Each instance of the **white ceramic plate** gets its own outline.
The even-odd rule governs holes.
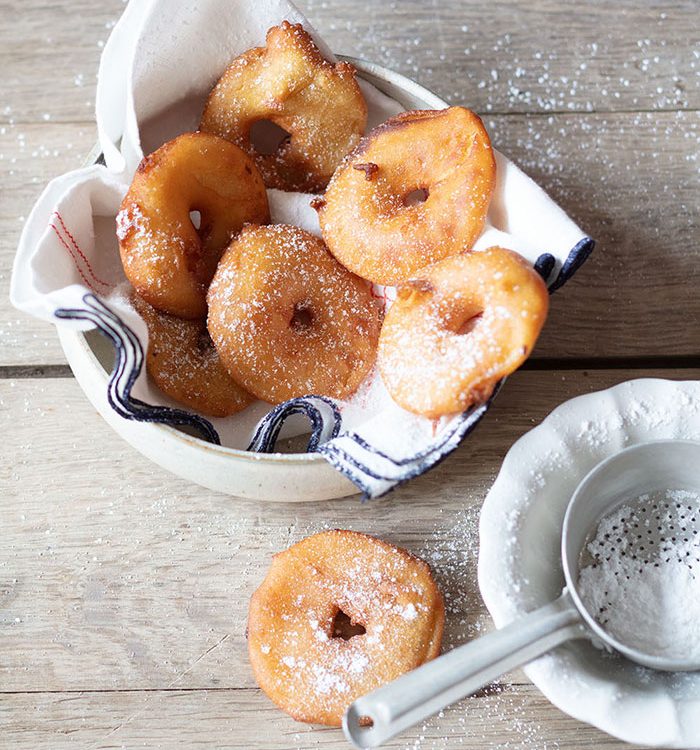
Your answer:
[[[645,379],[626,382],[607,390],[575,398],[558,407],[541,424],[521,438],[508,452],[501,470],[483,506],[480,524],[479,587],[488,610],[499,628],[557,597],[564,584],[560,560],[561,528],[565,509],[578,483],[593,466],[624,447],[645,441],[668,438],[700,439],[700,382],[677,382],[655,379]],[[688,748],[700,746],[700,673],[660,673],[638,666],[620,656],[603,652],[584,640],[569,643],[526,666],[525,673],[553,704],[568,714],[629,742],[655,746]]]
[[[58,325],[59,337],[69,363],[79,383],[94,406],[119,435],[152,461],[175,474],[211,489],[242,497],[272,501],[314,501],[338,498],[358,493],[357,487],[335,469],[320,455],[311,453],[259,454],[213,445],[175,428],[159,424],[129,421],[119,416],[107,402],[107,383],[113,360],[112,346],[97,332],[80,333]],[[357,59],[344,57],[356,67],[359,75],[407,109],[439,109],[449,106],[443,100],[410,79],[380,66]],[[100,154],[98,147],[90,156],[89,163],[94,163]]]

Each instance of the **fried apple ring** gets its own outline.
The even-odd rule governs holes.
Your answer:
[[[375,362],[380,325],[380,311],[366,282],[347,271],[329,254],[321,239],[289,224],[268,226],[246,226],[225,253],[210,286],[208,328],[222,362],[232,377],[251,393],[270,403],[279,403],[295,397],[312,394],[344,399],[350,396],[364,380]]]
[[[254,397],[233,381],[221,363],[208,333],[205,319],[195,320],[185,320],[158,311],[134,292],[131,296],[132,304],[146,324],[148,331],[148,346],[146,364],[149,377],[159,389],[177,402],[208,416],[226,417],[241,411],[254,401]]]
[[[546,318],[549,301],[547,289],[540,276],[523,257],[512,251],[496,246],[483,251],[453,256],[422,270],[418,276],[398,287],[396,300],[386,315],[380,338],[378,362],[383,381],[392,398],[406,410],[432,419],[459,412],[487,399],[498,381],[518,368],[531,352]]]
[[[351,271],[375,283],[393,285],[411,277],[423,267],[470,248],[482,231],[496,180],[496,165],[489,138],[478,116],[462,106],[447,109],[405,112],[391,118],[369,133],[336,171],[323,198],[315,202],[324,239],[333,255]]]
[[[184,318],[196,319],[206,317],[206,291],[222,252],[245,222],[263,223],[270,220],[265,186],[255,164],[240,148],[214,135],[201,133],[186,133],[163,145],[141,162],[117,218],[117,232],[122,262],[126,276],[139,295],[159,310]],[[194,210],[201,214],[199,229],[195,228],[190,215]]]
[[[285,21],[267,32],[266,47],[250,49],[232,62],[209,96],[200,125],[201,130],[215,133],[237,144],[254,158],[267,187],[289,191],[318,192],[324,189],[335,169],[344,157],[358,142],[366,126],[367,105],[355,79],[355,69],[347,62],[332,64],[324,59],[308,34],[300,24],[293,25]],[[251,127],[262,121],[272,122],[289,135],[270,153],[260,153],[251,142]]]
[[[363,534],[350,531],[334,530],[316,534],[275,555],[268,574],[251,599],[248,620],[248,647],[250,659],[258,685],[278,707],[299,721],[340,727],[345,708],[358,698],[439,655],[444,621],[444,602],[427,564],[403,549]]]

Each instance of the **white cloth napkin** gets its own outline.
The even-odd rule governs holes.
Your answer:
[[[266,29],[285,20],[304,24],[328,59],[332,54],[296,8],[285,0],[132,0],[105,45],[98,77],[96,116],[103,163],[76,170],[50,182],[25,223],[13,269],[10,299],[16,307],[44,320],[85,330],[95,327],[113,340],[120,361],[111,383],[114,407],[127,419],[194,425],[208,439],[236,448],[271,451],[278,435],[299,434],[313,427],[309,450],[318,450],[371,498],[426,470],[454,449],[487,410],[488,404],[435,426],[431,421],[408,414],[393,403],[375,372],[350,403],[334,403],[322,398],[305,398],[275,407],[259,402],[229,419],[206,420],[186,413],[153,386],[139,366],[148,341],[145,324],[127,301],[115,230],[117,210],[142,157],[179,133],[196,129],[206,96],[230,61],[250,47],[264,45]],[[537,266],[553,290],[562,285],[586,258],[594,244],[545,193],[505,157],[497,153],[498,181],[486,228],[475,249],[497,244],[515,249]],[[320,235],[316,212],[308,205],[313,196],[269,190],[272,222],[292,223]],[[403,108],[367,82],[360,82],[368,104],[370,129]]]

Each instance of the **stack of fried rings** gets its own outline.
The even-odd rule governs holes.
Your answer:
[[[144,160],[123,203],[119,219],[120,246],[125,272],[139,295],[160,312],[197,321],[194,330],[202,331],[204,315],[222,368],[241,392],[225,410],[242,409],[253,396],[275,404],[310,392],[347,400],[369,374],[377,358],[382,378],[392,398],[405,409],[431,419],[460,411],[488,397],[496,381],[519,366],[533,348],[547,313],[547,293],[539,276],[516,254],[497,247],[476,255],[469,252],[484,226],[496,178],[494,153],[480,119],[466,108],[405,112],[386,121],[359,141],[367,109],[350,67],[325,62],[302,27],[285,23],[268,31],[266,47],[253,49],[233,61],[211,93],[201,122],[204,132],[181,135]],[[318,191],[333,174],[324,196],[313,201],[325,243],[294,226],[263,227],[270,219],[265,187]],[[256,154],[250,136],[252,124],[268,118],[291,133],[273,155]],[[167,394],[212,414],[212,405],[187,395],[193,388],[162,373],[170,360],[161,356],[158,371],[151,355],[148,369]],[[398,286],[398,299],[382,325],[368,282]],[[181,337],[184,359],[202,364],[202,347],[193,355],[194,334]],[[202,224],[195,230],[190,212],[199,211]],[[320,101],[333,101],[332,115],[320,107]]]
[[[479,253],[468,252],[483,230],[496,179],[496,165],[490,142],[479,117],[463,107],[442,110],[405,112],[386,121],[366,136],[337,169],[324,196],[313,202],[327,247],[344,266],[376,284],[398,285],[398,298],[384,320],[380,336],[378,363],[384,384],[394,400],[406,410],[431,418],[457,413],[489,397],[497,381],[517,368],[532,350],[548,312],[548,294],[542,279],[519,254],[495,246]]]
[[[495,158],[481,120],[466,108],[407,112],[390,119],[361,139],[368,113],[351,66],[325,61],[303,28],[286,23],[268,30],[265,47],[250,50],[234,60],[211,92],[198,131],[177,137],[144,159],[122,204],[116,225],[124,271],[134,288],[134,304],[149,329],[148,371],[155,383],[173,399],[211,416],[227,416],[244,408],[256,398],[275,403],[311,393],[349,399],[377,363],[385,386],[395,402],[408,411],[433,419],[462,411],[488,397],[497,381],[517,368],[532,350],[547,313],[548,295],[541,278],[519,254],[499,247],[471,252],[483,230],[496,179]],[[278,555],[267,578],[252,598],[249,621],[249,652],[258,683],[275,702],[298,719],[338,726],[349,701],[438,655],[444,619],[444,605],[427,566],[404,551],[360,534],[334,531],[317,535]],[[271,224],[266,188],[326,193],[311,203],[317,211],[323,240],[293,225]],[[285,130],[289,136],[268,154],[255,149],[253,128],[265,119]],[[397,298],[383,320],[370,283],[397,285]],[[333,637],[340,613],[365,635]]]
[[[297,352],[309,358],[278,384],[274,371],[260,376],[256,387],[255,373],[275,362],[263,352],[247,369],[254,395],[245,390],[238,375],[242,368],[224,365],[239,358],[226,355],[231,347],[219,335],[225,357],[215,350],[206,330],[207,292],[224,250],[245,225],[267,224],[270,219],[266,188],[289,190],[323,190],[341,158],[357,144],[366,125],[366,105],[350,65],[326,62],[303,27],[285,22],[269,30],[266,47],[250,50],[232,63],[211,94],[201,121],[201,132],[185,134],[167,143],[142,161],[121,207],[117,225],[124,271],[135,290],[134,301],[149,330],[148,371],[155,383],[171,398],[210,416],[226,416],[246,407],[256,396],[274,402],[313,392],[347,399],[365,377],[376,359],[380,317],[368,284],[347,271],[329,254],[321,241],[289,226],[274,235],[279,241],[270,245],[269,259],[285,240],[309,250],[295,255],[277,251],[276,273],[281,289],[287,289],[282,312],[273,308],[266,320],[278,321],[278,345],[286,335],[284,351],[297,362]],[[249,136],[252,125],[265,118],[286,129],[291,136],[271,155],[256,153]],[[279,268],[286,255],[290,274],[319,280],[292,294]],[[216,282],[223,295],[226,265]],[[263,283],[271,269],[259,269],[258,283]],[[233,250],[228,249],[228,265],[234,264]],[[267,299],[267,305],[282,304],[279,299]]]

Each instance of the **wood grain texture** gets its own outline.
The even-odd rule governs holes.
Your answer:
[[[277,710],[259,691],[244,689],[210,691],[99,692],[0,695],[7,719],[0,718],[3,740],[14,750],[35,750],[40,747],[55,750],[113,750],[137,748],[144,750],[250,750],[255,747],[270,750],[347,750],[349,746],[338,729],[311,727],[296,723]],[[612,750],[634,750],[634,746],[617,741],[592,727],[581,724],[553,708],[533,686],[504,683],[447,709],[442,716],[429,719],[418,731],[407,732],[382,746],[396,750],[446,750],[461,748],[468,750],[533,750],[537,749],[580,750],[586,748]]]
[[[552,317],[535,357],[693,356],[700,354],[700,301],[696,292],[694,270],[698,261],[697,227],[700,196],[698,112],[487,117],[494,142],[542,184],[599,243],[591,263],[554,304]],[[509,70],[529,50],[533,56],[542,52],[538,26],[545,23],[555,40],[570,32],[583,45],[582,25],[589,36],[603,24],[618,44],[598,42],[602,58],[587,62],[569,50],[556,63],[572,77],[575,65],[587,65],[576,76],[605,98],[592,102],[592,110],[643,106],[614,96],[612,73],[631,61],[638,74],[624,90],[655,93],[661,79],[665,86],[676,77],[698,82],[692,38],[683,30],[693,3],[616,7],[614,20],[603,3],[594,3],[582,14],[563,14],[556,3],[544,3],[537,10],[501,3],[485,8],[468,4],[407,4],[400,13],[424,32],[407,37],[397,19],[398,8],[373,4],[349,8],[340,3],[308,3],[308,12],[336,48],[347,50],[358,44],[357,54],[370,58],[369,45],[383,53],[380,61],[413,76],[447,97],[450,80],[460,83],[452,98],[488,113],[489,96],[498,99],[502,78],[495,80],[485,70]],[[0,53],[6,56],[12,82],[7,122],[0,134],[0,154],[9,165],[7,187],[0,198],[0,365],[63,363],[64,358],[52,328],[15,312],[7,301],[9,270],[24,216],[49,178],[77,165],[94,142],[94,130],[80,105],[94,97],[94,77],[83,75],[77,87],[64,66],[95,70],[100,48],[89,39],[104,38],[121,2],[78,4],[69,23],[48,24],[47,20],[63,6],[35,2],[5,4],[21,20],[24,36],[13,34]],[[532,69],[519,75],[527,89],[535,91],[526,110],[537,113],[553,108],[536,104],[557,75],[534,68],[542,85],[529,79]],[[436,66],[419,65],[416,73],[400,51],[408,40],[414,55],[439,53]],[[497,49],[464,56],[465,36],[484,46],[491,30]],[[489,79],[480,98],[469,95],[470,75]],[[507,45],[495,31],[506,17],[515,29]],[[353,23],[373,28],[372,34],[356,35]],[[655,31],[647,45],[641,32],[646,28]],[[523,108],[500,105],[491,109],[512,112]],[[25,64],[31,48],[46,53],[31,56],[32,65]]]
[[[24,221],[47,183],[53,178],[82,166],[86,155],[94,145],[96,137],[93,123],[75,124],[59,124],[50,122],[42,124],[23,124],[0,126],[0,166],[4,167],[2,189],[0,193],[0,366],[31,364],[35,365],[65,363],[65,359],[53,326],[21,313],[9,303],[9,289],[12,264]]]
[[[700,112],[683,113],[524,116],[490,116],[485,119],[495,143],[530,174],[598,241],[597,249],[580,274],[554,297],[550,318],[534,357],[571,358],[700,355],[700,297],[697,293],[697,269],[700,258],[698,236],[700,189],[698,170],[700,147]],[[0,153],[15,153],[7,191],[0,196],[0,269],[10,269],[21,227],[18,217],[26,215],[45,181],[62,170],[75,167],[92,144],[92,130],[67,124],[21,126],[22,148],[13,129],[0,136]],[[0,365],[61,363],[64,357],[52,327],[16,312],[7,299],[9,275],[5,270],[0,281]]]
[[[682,113],[487,117],[486,121],[495,143],[551,194],[598,243],[594,254],[571,282],[553,297],[551,314],[535,355],[543,357],[619,357],[700,355],[700,297],[696,290],[700,250],[698,229],[700,225],[700,112]]]
[[[420,3],[416,0],[401,4],[307,2],[305,8],[334,48],[375,59],[414,77],[453,101],[465,102],[481,112],[502,111],[509,115],[486,117],[495,144],[529,172],[598,242],[597,251],[580,276],[554,302],[552,316],[535,357],[581,357],[700,356],[700,299],[695,291],[698,244],[700,114],[695,112],[580,114],[580,110],[665,109],[671,101],[655,102],[671,84],[684,94],[673,106],[697,107],[697,42],[692,35],[694,2],[648,4],[624,3],[612,9],[598,1],[573,14],[554,2],[539,2],[536,6],[504,1],[487,6],[452,2]],[[0,58],[9,72],[9,97],[0,134],[0,155],[9,167],[0,205],[0,366],[64,363],[63,354],[51,327],[17,313],[8,303],[9,271],[23,220],[47,179],[77,166],[94,142],[94,127],[89,121],[99,46],[123,5],[119,0],[71,4],[70,19],[63,19],[64,3],[33,1],[0,5],[19,24],[20,32],[10,23],[0,29]],[[542,115],[548,111],[570,108],[546,104],[547,93],[561,77],[580,82],[586,96],[570,95],[575,114]],[[511,102],[501,89],[510,75],[529,96]],[[431,65],[422,56],[437,56]],[[550,35],[543,44],[542,28]]]
[[[465,102],[479,112],[617,111],[697,108],[700,101],[699,59],[691,60],[700,40],[695,0],[661,2],[626,0],[611,5],[602,0],[576,5],[549,0],[524,3],[512,0],[483,3],[438,0],[395,3],[307,1],[301,4],[333,49],[373,60],[415,78],[450,102]]]
[[[0,28],[0,64],[6,76],[0,118],[5,123],[20,125],[50,121],[82,124],[93,120],[96,79],[100,55],[111,29],[124,8],[123,0],[102,0],[98,3],[87,0],[73,0],[69,3],[62,0],[3,0],[0,4],[0,13],[4,21]]]
[[[163,472],[123,442],[93,410],[73,379],[0,380],[2,423],[15,426],[5,434],[5,463],[0,469],[0,515],[3,519],[0,626],[0,684],[4,690],[161,689],[176,683],[182,688],[253,687],[243,643],[248,598],[263,576],[272,553],[322,528],[353,528],[385,537],[429,559],[446,593],[448,605],[447,645],[456,645],[486,627],[488,621],[476,587],[476,526],[479,509],[508,447],[567,397],[608,386],[630,377],[661,373],[612,371],[584,372],[525,372],[513,377],[478,430],[444,464],[380,501],[361,505],[357,497],[326,503],[263,505],[210,492]],[[191,671],[192,664],[207,650],[220,643],[204,667]],[[697,378],[700,370],[668,372],[675,378]]]
[[[0,553],[0,690],[7,713],[2,736],[18,738],[13,747],[62,747],[71,741],[82,747],[168,746],[177,739],[185,747],[252,747],[264,716],[264,747],[343,747],[339,732],[301,727],[279,713],[256,690],[246,657],[245,624],[248,598],[263,576],[273,553],[313,532],[328,527],[354,528],[384,537],[424,556],[432,565],[447,601],[446,648],[457,645],[492,627],[477,590],[476,577],[478,511],[508,446],[564,399],[636,376],[699,377],[700,370],[665,371],[533,372],[516,374],[474,436],[440,467],[383,500],[361,505],[358,498],[305,505],[262,505],[209,492],[163,472],[123,443],[91,408],[73,379],[41,379],[0,382],[0,412],[4,424],[15,426],[6,435],[5,461],[0,473],[3,542]],[[507,678],[493,696],[470,699],[392,746],[400,748],[425,736],[423,747],[493,747],[508,741],[512,747],[546,747],[556,739],[562,748],[615,743],[552,710],[518,673]]]
[[[275,708],[255,687],[244,650],[247,601],[263,576],[273,552],[325,527],[355,528],[387,538],[425,557],[433,567],[447,600],[446,647],[457,645],[492,627],[476,584],[478,511],[509,446],[566,398],[637,376],[700,378],[700,369],[524,371],[513,377],[476,433],[440,467],[379,502],[363,505],[355,498],[325,503],[265,506],[212,493],[163,472],[121,441],[94,411],[68,372],[53,328],[14,311],[8,301],[9,272],[24,217],[49,179],[78,166],[95,141],[93,114],[96,72],[102,46],[124,5],[123,0],[0,0],[0,59],[4,83],[0,115],[0,415],[4,443],[0,473],[0,745],[25,750],[76,748],[275,748],[346,748],[340,731],[298,725]],[[570,4],[556,0],[473,2],[430,0],[378,3],[371,0],[302,0],[299,5],[334,50],[376,61],[410,76],[453,103],[464,103],[483,114],[497,146],[530,173],[599,242],[595,255],[571,285],[554,298],[552,316],[535,354],[544,368],[550,358],[607,365],[610,359],[700,357],[700,302],[697,294],[700,133],[700,31],[697,0]],[[439,750],[466,748],[531,750],[628,747],[560,713],[518,672],[396,740],[388,747]]]
[[[303,0],[297,4],[334,50],[378,62],[416,79],[450,101],[464,102],[481,112],[678,110],[700,107],[700,61],[693,54],[700,41],[695,0],[658,0],[651,2],[594,0],[580,7],[552,0],[522,3],[517,0],[500,0],[489,3],[415,0],[381,3],[370,0]],[[53,121],[81,122],[90,118],[99,54],[113,24],[123,9],[122,0],[71,0],[6,0],[0,4],[1,17],[9,20],[0,27],[0,63],[10,85],[0,115],[5,121],[40,122],[47,113]]]

